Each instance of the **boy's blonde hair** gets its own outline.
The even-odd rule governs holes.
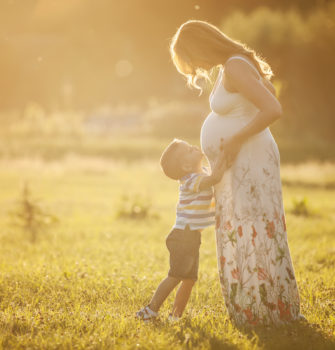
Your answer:
[[[166,148],[163,152],[161,157],[160,160],[160,164],[165,175],[172,179],[177,180],[181,179],[185,174],[185,172],[182,168],[182,164],[181,160],[177,157],[176,158],[175,151],[176,151],[178,146],[182,141],[178,139],[174,139]]]

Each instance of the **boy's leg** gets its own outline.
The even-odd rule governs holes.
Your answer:
[[[184,310],[191,294],[192,289],[196,281],[189,279],[185,279],[187,280],[183,280],[176,294],[174,305],[173,304],[172,316],[181,317]]]
[[[173,277],[168,276],[168,277],[163,280],[157,288],[156,291],[149,304],[150,309],[155,312],[158,312],[159,309],[165,300],[169,295],[173,289],[177,286],[180,281],[180,279]]]

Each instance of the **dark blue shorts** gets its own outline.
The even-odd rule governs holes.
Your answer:
[[[199,251],[201,243],[201,232],[196,230],[192,231],[188,227],[183,230],[179,229],[173,229],[169,234],[166,239],[166,244],[170,254],[170,268],[168,274],[170,277],[174,277],[182,280],[186,279],[197,280],[198,276],[199,256]]]

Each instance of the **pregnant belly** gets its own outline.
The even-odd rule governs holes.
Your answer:
[[[232,117],[219,115],[215,112],[211,112],[204,122],[201,131],[201,146],[208,159],[211,161],[215,160],[219,153],[220,147],[221,139],[230,138],[251,121],[252,117],[248,116]],[[254,150],[259,149],[259,147],[263,147],[267,148],[270,144],[274,144],[276,148],[275,142],[269,129],[267,127],[265,130],[252,137],[245,143],[243,148],[253,145]]]
[[[250,121],[250,118],[240,117],[236,117],[222,116],[212,111],[205,120],[201,129],[201,145],[202,149],[206,155],[210,160],[215,159],[217,154],[218,154],[221,140],[222,139],[228,138],[234,135]]]

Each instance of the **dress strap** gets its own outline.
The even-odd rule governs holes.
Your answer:
[[[211,97],[217,89],[217,88],[220,84],[222,79],[223,71],[222,66],[221,68],[220,66],[219,71],[217,78],[215,82],[212,90],[210,94]]]
[[[234,59],[239,59],[244,61],[256,71],[258,76],[261,78],[261,76],[257,68],[247,59],[243,57],[239,56],[231,56],[231,57],[227,59],[226,63],[231,60]]]

